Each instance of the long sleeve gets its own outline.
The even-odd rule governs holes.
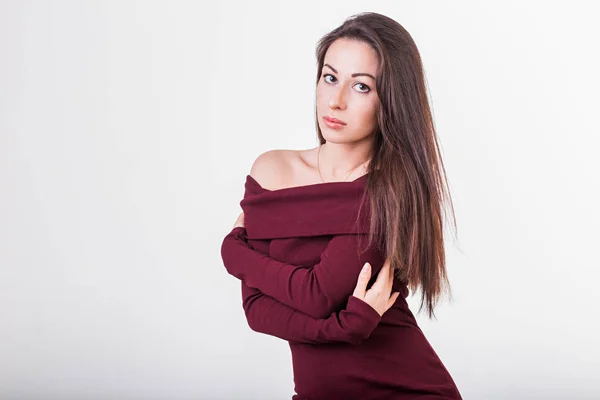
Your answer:
[[[242,280],[247,286],[254,288],[287,306],[315,318],[327,318],[334,312],[341,309],[353,292],[361,269],[365,262],[371,263],[374,278],[384,263],[383,255],[372,246],[359,256],[358,251],[366,237],[362,234],[344,234],[334,236],[321,255],[320,262],[313,266],[301,266],[285,263],[271,258],[253,249],[248,245],[245,227],[235,227],[225,238],[222,245],[222,255],[225,267],[230,274]]]
[[[358,345],[368,338],[381,319],[380,315],[367,303],[353,296],[348,297],[347,308],[336,313],[332,313],[328,318],[322,319],[313,318],[287,306],[253,288],[248,287],[242,280],[242,288],[243,306],[249,326],[254,331],[274,336],[293,342],[313,344],[336,343],[347,343]]]

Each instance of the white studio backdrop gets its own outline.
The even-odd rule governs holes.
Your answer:
[[[239,215],[245,177],[258,154],[271,149],[306,149],[317,145],[314,121],[315,46],[319,37],[361,11],[377,11],[395,19],[411,33],[423,57],[436,124],[456,210],[459,241],[447,241],[448,269],[455,299],[440,306],[434,321],[419,313],[419,323],[455,380],[465,399],[599,399],[600,353],[598,319],[600,167],[598,109],[599,73],[597,7],[595,2],[365,1],[324,2],[0,1],[0,399],[286,399],[294,393],[288,343],[249,330],[242,311],[239,282],[224,271],[219,246]],[[419,303],[417,296],[408,299],[415,314]]]

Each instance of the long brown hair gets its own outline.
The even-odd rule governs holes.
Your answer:
[[[377,54],[378,62],[376,88],[380,101],[377,113],[378,126],[374,134],[372,158],[369,163],[365,194],[370,200],[370,246],[374,240],[390,259],[396,275],[413,293],[421,288],[420,313],[426,303],[429,318],[435,316],[434,309],[445,289],[452,296],[445,263],[443,207],[446,201],[450,206],[454,229],[456,233],[456,219],[427,95],[425,76],[420,55],[415,43],[409,33],[396,21],[379,13],[367,12],[350,16],[338,27],[321,38],[317,44],[316,53],[318,66],[317,84],[321,76],[325,55],[330,45],[338,39],[343,38],[361,41],[371,46]],[[325,140],[317,122],[316,127],[320,144],[324,144]]]

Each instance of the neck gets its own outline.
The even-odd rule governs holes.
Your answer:
[[[371,157],[373,143],[371,136],[362,141],[350,143],[337,143],[327,142],[321,145],[319,160],[319,168],[321,173],[325,179],[343,180],[350,174],[362,175]]]

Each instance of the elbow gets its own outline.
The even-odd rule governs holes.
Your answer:
[[[253,331],[259,333],[267,334],[271,334],[270,328],[271,328],[269,324],[265,322],[262,318],[252,314],[253,313],[245,312],[248,327]]]
[[[256,297],[252,297],[244,300],[242,305],[243,305],[244,314],[249,328],[253,331],[262,333],[262,329],[260,323],[261,319],[257,317],[256,313],[252,311],[252,305]]]
[[[257,324],[256,324],[252,318],[247,315],[246,318],[248,325],[251,330],[256,332],[260,332],[260,331]]]
[[[228,260],[229,253],[230,235],[228,235],[223,239],[220,250],[222,260],[226,270],[229,263]]]
[[[220,251],[223,264],[228,274],[238,279],[243,279],[243,275],[239,274],[241,273],[233,267],[238,264],[237,260],[238,256],[236,256],[235,251],[235,243],[233,238],[231,234],[226,236],[221,245]]]
[[[248,326],[252,331],[259,332],[259,328],[255,320],[249,312],[245,310],[245,315]]]

